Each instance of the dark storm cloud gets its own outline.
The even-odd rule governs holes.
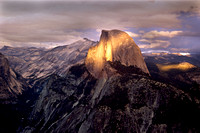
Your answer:
[[[3,7],[3,14],[7,16],[16,16],[14,17],[24,16],[25,17],[30,15],[33,16],[40,17],[36,15],[41,15],[41,17],[47,17],[47,20],[52,19],[57,20],[54,22],[59,22],[63,23],[71,28],[83,29],[81,28],[101,28],[105,27],[106,28],[118,27],[122,28],[127,27],[140,27],[159,26],[163,26],[168,28],[171,27],[178,26],[179,21],[176,14],[171,14],[167,12],[174,12],[175,10],[179,5],[174,4],[172,9],[168,8],[172,5],[171,4],[163,5],[162,3],[154,4],[146,2],[18,2],[4,2]],[[166,22],[171,22],[169,23]]]
[[[166,31],[176,29],[173,31],[182,31],[182,19],[184,19],[179,16],[186,14],[200,14],[198,4],[200,2],[194,1],[175,2],[149,1],[142,2],[120,1],[114,1],[110,2],[106,1],[100,1],[96,2],[88,1],[78,1],[74,2],[70,1],[60,1],[56,2],[50,1],[31,1],[27,2],[23,1],[3,1],[0,5],[1,6],[0,27],[0,39],[5,42],[18,44],[22,43],[25,44],[30,43],[30,45],[38,43],[66,43],[77,40],[82,37],[86,35],[90,38],[94,39],[98,39],[98,30],[105,29],[116,29],[127,30],[130,28],[156,28],[164,28]],[[154,40],[154,46],[158,47],[160,43],[161,48],[163,48],[162,44],[169,45],[167,40],[162,40],[158,41]],[[198,33],[198,31],[195,31],[194,35]],[[186,32],[181,34],[186,36]],[[150,32],[149,30],[144,32]]]

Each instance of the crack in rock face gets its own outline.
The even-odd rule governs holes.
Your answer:
[[[134,40],[125,32],[118,30],[109,30],[111,31],[102,30],[102,31],[99,43],[95,46],[91,47],[88,52],[85,62],[86,66],[88,70],[94,77],[98,78],[106,76],[107,77],[108,76],[106,71],[105,70],[106,62],[110,61],[111,62],[119,61],[122,65],[129,66],[134,66],[139,68],[144,72],[148,74],[149,74],[149,72],[145,63],[139,47],[135,44]]]

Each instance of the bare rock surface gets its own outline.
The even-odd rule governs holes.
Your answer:
[[[163,132],[199,132],[198,122],[200,117],[199,113],[198,104],[193,101],[189,95],[181,90],[169,85],[159,82],[153,80],[149,77],[142,74],[136,74],[133,70],[131,74],[129,71],[126,72],[129,68],[125,66],[124,67],[116,68],[118,72],[106,79],[102,78],[97,79],[91,75],[84,65],[73,66],[69,71],[66,77],[60,77],[56,75],[49,76],[43,84],[45,85],[35,105],[32,113],[29,119],[29,124],[21,131],[25,133],[38,132],[44,133],[51,132],[57,132],[62,133],[66,132],[73,133],[91,133],[95,132],[99,133],[104,132],[108,133],[115,132],[135,132],[140,133]],[[123,70],[125,73],[119,73]]]
[[[148,73],[149,73],[140,50],[138,46],[137,46],[132,38],[126,33],[122,31],[118,30],[111,30],[109,31],[103,30],[100,39],[99,43],[95,46],[91,47],[88,52],[85,63],[87,68],[91,72],[93,76],[98,77],[106,76],[105,75],[104,70],[106,65],[105,65],[107,61],[113,62],[118,61],[122,64],[126,66],[134,66],[140,68],[143,72]]]
[[[5,46],[1,49],[0,50],[8,59],[10,63],[12,68],[22,75],[24,78],[34,80],[39,78],[43,78],[54,73],[56,73],[60,75],[65,75],[68,70],[72,65],[83,62],[87,54],[89,48],[97,43],[88,39],[85,38],[68,45],[60,46],[50,49],[39,48],[27,47],[13,47]]]
[[[8,60],[6,59],[4,55],[0,53],[0,103],[5,103],[5,104],[9,103],[16,102],[16,100],[17,96],[22,94],[22,93],[27,87],[27,86],[23,78],[18,74],[10,68]]]

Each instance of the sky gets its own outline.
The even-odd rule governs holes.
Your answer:
[[[136,44],[140,47],[142,52],[194,52],[200,52],[200,0],[187,0],[189,1],[181,0],[142,0],[138,1],[130,0],[125,1],[115,0],[108,1],[100,0],[77,0],[73,1],[65,0],[60,1],[46,0],[31,0],[21,1],[17,0],[13,1],[9,0],[0,0],[0,48],[5,45],[17,47],[43,47],[50,48],[62,45],[66,45],[81,39],[83,38],[87,38],[94,41],[98,41],[102,30],[106,30],[117,29],[125,31],[135,40]]]

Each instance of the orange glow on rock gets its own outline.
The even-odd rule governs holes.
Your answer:
[[[98,78],[107,76],[108,69],[105,68],[107,60],[112,62],[117,61],[126,66],[135,66],[142,69],[145,73],[149,73],[139,48],[135,43],[133,39],[126,33],[122,31],[116,30],[107,31],[103,30],[100,39],[99,43],[95,46],[91,47],[88,52],[88,54],[85,61],[86,66],[88,70],[94,77]]]
[[[107,44],[105,48],[106,53],[105,51],[106,62],[107,61],[112,61],[112,47],[111,42],[107,42]]]

